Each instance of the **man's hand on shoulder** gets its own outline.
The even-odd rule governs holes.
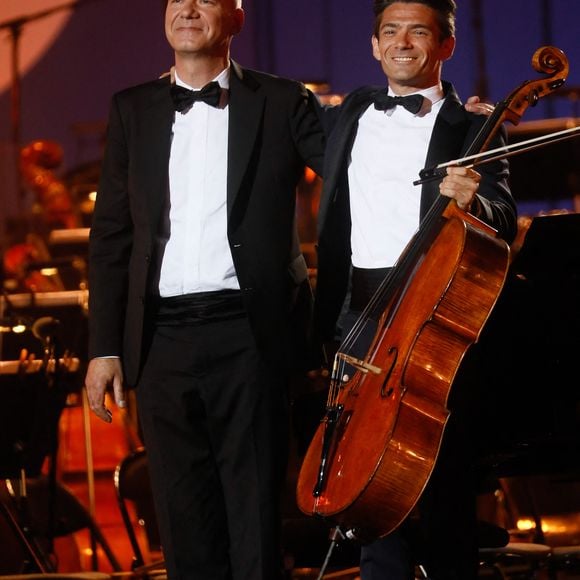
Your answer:
[[[99,418],[106,422],[112,422],[112,412],[105,405],[105,394],[108,388],[112,386],[115,402],[119,408],[124,408],[126,405],[123,386],[123,373],[120,359],[116,357],[110,358],[94,358],[89,363],[85,380],[85,384],[87,391],[90,408]]]
[[[467,101],[465,105],[465,109],[469,112],[476,114],[480,114],[484,115],[489,116],[493,113],[495,107],[492,104],[481,101],[478,96],[472,96],[467,99]]]

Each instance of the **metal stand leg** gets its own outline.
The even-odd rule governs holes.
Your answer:
[[[95,520],[96,507],[95,494],[94,464],[92,446],[92,437],[90,421],[90,410],[86,390],[81,388],[82,398],[83,424],[87,472],[87,480],[89,511],[91,519]],[[92,563],[92,570],[98,570],[98,564],[97,543],[93,533],[90,536],[92,555],[91,559]]]
[[[0,513],[6,520],[23,549],[27,558],[23,563],[25,573],[31,572],[50,573],[55,571],[54,566],[49,557],[38,543],[29,526],[28,519],[26,501],[26,486],[25,473],[22,474],[24,483],[19,483],[20,487],[19,494],[11,498],[17,507],[15,516],[10,508],[4,502],[0,500]],[[12,485],[10,481],[6,480],[6,485]],[[10,492],[8,496],[13,496]]]
[[[328,550],[323,564],[318,575],[317,580],[322,580],[324,574],[329,563],[332,553],[338,542],[345,539],[345,536],[340,527],[336,525],[333,529],[330,534],[331,543]]]

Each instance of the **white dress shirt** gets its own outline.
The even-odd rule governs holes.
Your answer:
[[[181,113],[175,112],[169,166],[169,179],[170,205],[169,214],[170,230],[161,265],[159,288],[160,296],[166,297],[205,291],[239,288],[227,236],[227,207],[226,203],[227,185],[228,115],[227,91],[222,91],[222,99],[219,107],[213,107],[203,102],[195,102],[191,108]],[[215,79],[224,90],[229,88],[229,67]],[[193,90],[202,88],[187,86],[175,73],[175,80],[177,84]]]
[[[421,187],[412,185],[424,165],[432,132],[437,115],[443,103],[443,88],[438,85],[419,92],[426,98],[418,114],[414,115],[401,106],[385,111],[376,110],[372,103],[359,119],[356,137],[352,148],[348,171],[352,227],[351,240],[353,265],[360,268],[383,268],[393,266],[404,248],[419,227]]]

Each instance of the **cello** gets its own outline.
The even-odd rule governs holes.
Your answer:
[[[454,378],[469,346],[477,341],[504,285],[510,261],[510,249],[506,242],[497,238],[495,230],[458,207],[453,200],[440,196],[433,205],[413,237],[336,354],[332,370],[326,411],[303,460],[296,491],[297,505],[303,513],[327,518],[346,531],[347,536],[369,540],[386,535],[397,528],[415,506],[427,484],[435,465],[450,412],[447,405]],[[568,62],[561,50],[550,46],[537,49],[532,59],[533,69],[548,76],[535,81],[526,81],[499,103],[466,153],[466,158],[485,150],[505,120],[517,124],[526,109],[563,84],[568,73]],[[378,311],[378,320],[373,339],[363,359],[349,354]],[[445,174],[445,166],[421,171],[421,180],[438,179]],[[356,369],[352,378],[344,376],[348,368]]]

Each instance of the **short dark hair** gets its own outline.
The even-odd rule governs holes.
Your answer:
[[[374,4],[373,8],[375,17],[374,34],[378,38],[380,23],[384,10],[394,3],[416,3],[425,5],[437,12],[437,18],[441,34],[440,41],[455,35],[455,24],[456,4],[455,0],[374,0]]]

